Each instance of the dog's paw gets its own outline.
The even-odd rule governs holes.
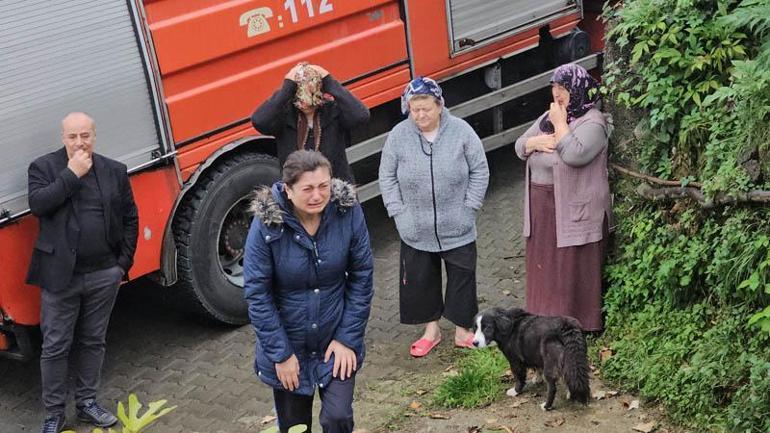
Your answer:
[[[549,411],[553,409],[553,407],[547,407],[546,404],[548,403],[544,402],[540,404],[540,406],[541,410],[545,411]]]
[[[515,397],[520,394],[517,392],[515,387],[512,387],[506,391],[506,395],[510,396],[511,397]]]

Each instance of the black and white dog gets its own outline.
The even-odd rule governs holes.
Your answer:
[[[473,344],[481,349],[494,341],[510,363],[511,370],[516,381],[514,388],[516,394],[521,393],[525,386],[527,367],[541,371],[547,384],[547,397],[545,402],[540,405],[543,410],[552,410],[558,381],[562,376],[568,388],[568,398],[586,404],[590,396],[586,342],[579,323],[576,319],[569,317],[550,317],[534,315],[518,308],[490,308],[479,313],[475,318]]]

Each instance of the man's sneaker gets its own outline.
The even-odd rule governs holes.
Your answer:
[[[64,427],[65,418],[64,415],[48,415],[45,420],[41,432],[44,433],[60,433]]]
[[[95,400],[89,399],[84,402],[84,406],[77,408],[77,416],[78,420],[99,427],[110,427],[117,423],[118,419],[114,415],[97,404]]]

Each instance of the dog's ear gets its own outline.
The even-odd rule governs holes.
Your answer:
[[[496,309],[494,316],[494,319],[496,334],[503,336],[509,335],[513,329],[513,321],[508,311],[501,309]]]

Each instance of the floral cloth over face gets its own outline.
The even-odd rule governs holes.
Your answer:
[[[319,107],[325,103],[327,99],[322,90],[322,76],[315,68],[311,67],[306,63],[302,63],[300,68],[294,77],[297,84],[297,88],[294,100],[294,105],[301,110],[307,107]]]

